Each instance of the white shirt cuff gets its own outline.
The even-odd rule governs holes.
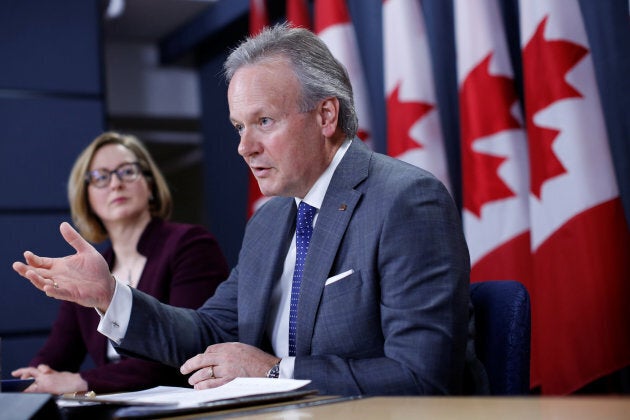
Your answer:
[[[131,312],[132,302],[132,294],[130,286],[120,282],[117,280],[113,297],[108,309],[104,314],[100,311],[96,310],[102,318],[96,330],[117,344],[120,344],[126,333],[128,326]]]
[[[294,375],[294,371],[295,357],[285,357],[281,359],[279,367],[279,378],[288,379],[293,379]]]

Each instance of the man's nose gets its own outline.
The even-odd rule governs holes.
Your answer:
[[[244,128],[240,134],[240,141],[238,147],[238,154],[245,158],[257,152],[259,147],[258,141],[256,140],[255,135],[248,130]]]

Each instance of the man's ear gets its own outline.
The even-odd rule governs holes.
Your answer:
[[[337,129],[339,112],[339,100],[335,97],[332,97],[325,99],[320,103],[319,110],[319,115],[322,128],[322,132],[323,136],[328,138],[332,137]]]

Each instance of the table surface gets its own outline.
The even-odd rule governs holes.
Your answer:
[[[528,420],[532,419],[573,420],[591,419],[600,420],[630,419],[630,396],[615,396],[517,397],[339,397],[313,395],[293,400],[242,406],[237,408],[211,409],[201,412],[176,415],[171,415],[163,418],[184,420],[218,418],[240,418],[264,420],[342,419],[347,420],[414,419],[418,418],[435,419],[477,419],[490,420],[495,419]],[[117,418],[113,411],[106,413],[96,406],[80,407],[81,412],[73,410],[65,414],[74,414],[67,418],[86,418],[97,412],[104,418]]]
[[[517,398],[485,397],[377,397],[356,399],[347,401],[301,407],[296,403],[241,412],[240,418],[267,419],[358,419],[362,420],[379,419],[410,419],[414,418],[443,419],[529,419],[577,420],[584,419],[630,419],[630,396],[581,397],[571,396],[569,397],[521,397]]]

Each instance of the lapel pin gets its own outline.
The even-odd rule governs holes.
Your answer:
[[[341,204],[339,208],[337,209],[340,211],[345,211],[347,209],[347,205],[345,204]]]

